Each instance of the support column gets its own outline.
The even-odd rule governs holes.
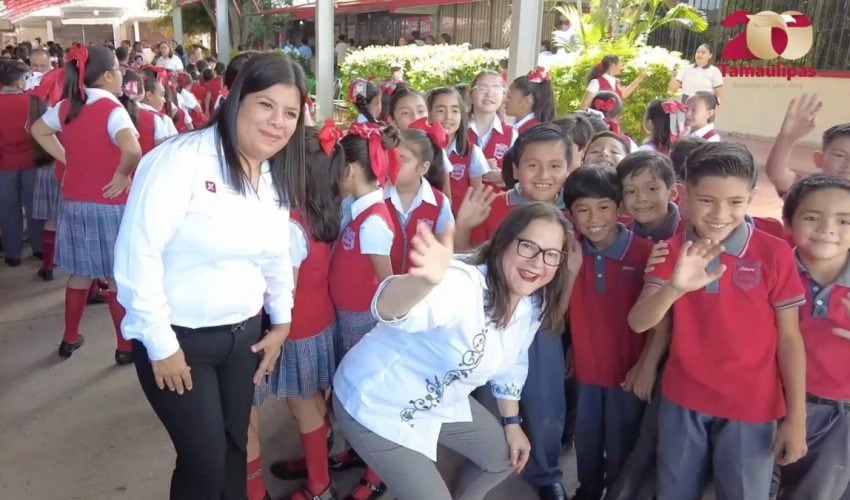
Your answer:
[[[216,31],[218,60],[226,65],[229,61],[230,44],[229,13],[228,8],[229,2],[226,0],[216,0]]]
[[[114,47],[118,48],[121,44],[122,39],[121,32],[121,25],[117,22],[112,23],[113,41]]]
[[[540,49],[540,28],[542,23],[544,0],[522,0],[522,9],[520,9],[520,0],[514,0],[511,11],[511,31],[508,74],[510,82],[517,77],[525,74],[537,65],[537,61]]]
[[[172,10],[172,18],[174,39],[178,45],[183,45],[183,30],[182,11],[182,7],[178,6],[176,0],[172,0],[173,9]]]
[[[55,41],[54,38],[54,29],[52,20],[48,19],[47,21],[46,19],[46,41]]]
[[[334,11],[333,0],[317,0],[315,9],[316,29],[316,73],[315,77],[316,83],[316,95],[318,108],[317,121],[322,121],[329,118],[333,118],[334,111],[333,106],[333,92],[335,83],[334,66]]]
[[[137,20],[133,22],[134,38],[134,42],[139,42],[141,41],[140,34],[140,30],[139,21]]]

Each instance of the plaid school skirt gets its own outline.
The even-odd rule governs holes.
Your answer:
[[[354,312],[338,309],[336,310],[337,324],[337,336],[334,340],[334,345],[336,352],[336,358],[337,364],[340,363],[344,355],[359,342],[359,340],[373,329],[376,325],[377,321],[370,311]]]
[[[33,211],[33,218],[39,220],[49,220],[58,221],[59,212],[61,208],[61,204],[60,185],[54,174],[54,168],[52,164],[46,166],[38,167],[36,174],[36,181],[34,190]]]
[[[72,275],[95,278],[108,278],[113,276],[114,248],[125,205],[113,205],[89,202],[63,200],[57,228],[55,261],[57,265]]]

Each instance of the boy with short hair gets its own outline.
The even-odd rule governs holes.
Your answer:
[[[646,399],[651,393],[660,354],[656,354],[653,361],[641,362],[648,357],[645,339],[630,330],[626,321],[626,314],[639,296],[642,286],[642,272],[651,249],[651,243],[638,237],[618,221],[621,192],[618,177],[613,169],[584,166],[578,169],[568,177],[563,190],[564,203],[582,240],[583,262],[571,294],[569,319],[575,364],[575,375],[579,385],[575,437],[575,446],[580,487],[576,494],[579,499],[600,499],[604,489],[614,481],[636,441]]]
[[[688,500],[701,498],[711,459],[718,498],[767,499],[774,460],[781,464],[793,463],[806,454],[805,358],[798,320],[798,309],[806,300],[791,250],[786,243],[745,223],[745,216],[755,188],[756,172],[751,153],[741,145],[722,143],[703,144],[689,155],[686,180],[689,227],[670,241],[668,258],[647,274],[640,298],[627,317],[633,331],[647,331],[672,313],[672,340],[662,383],[662,397],[659,416],[658,475],[660,500]],[[777,432],[776,421],[785,417]]]
[[[806,400],[808,454],[798,462],[782,467],[778,500],[813,499],[838,499],[850,487],[850,446],[850,327],[848,307],[850,293],[850,185],[850,181],[837,175],[815,174],[799,181],[788,192],[783,209],[783,216],[793,235],[797,268],[806,288],[807,304],[800,310],[800,328],[805,346],[806,362]]]
[[[623,190],[623,209],[633,220],[631,230],[640,237],[656,242],[668,239],[684,228],[678,206],[674,203],[678,195],[675,176],[671,162],[667,157],[654,151],[638,151],[627,156],[618,164],[616,171]]]
[[[624,157],[629,154],[630,150],[629,142],[622,136],[609,131],[597,133],[593,136],[587,148],[583,161],[583,165],[600,164],[607,164],[614,169]]]
[[[783,123],[769,154],[765,166],[767,174],[780,196],[784,196],[795,182],[799,179],[799,175],[790,168],[789,161],[794,147],[799,140],[815,129],[815,121],[822,105],[816,94],[805,94],[790,101]],[[813,153],[812,160],[816,167],[829,174],[837,174],[850,179],[850,122],[832,126],[823,133],[821,149]]]

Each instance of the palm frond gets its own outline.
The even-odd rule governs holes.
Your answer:
[[[665,15],[656,21],[656,27],[663,26],[669,24],[678,24],[683,26],[694,32],[704,32],[708,27],[708,22],[705,13],[689,5],[683,4],[677,4],[676,6],[667,11]]]

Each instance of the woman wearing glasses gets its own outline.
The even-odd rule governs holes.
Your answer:
[[[471,110],[469,119],[468,138],[471,143],[476,144],[482,149],[490,167],[490,171],[482,177],[485,183],[494,187],[497,191],[501,191],[505,186],[501,176],[502,159],[507,150],[511,148],[516,140],[518,134],[514,128],[501,120],[499,116],[502,112],[506,91],[501,75],[494,71],[486,70],[479,73],[472,81],[471,94]]]
[[[548,203],[526,203],[511,212],[490,240],[465,262],[452,261],[452,228],[438,240],[423,226],[412,242],[411,268],[408,274],[388,278],[378,290],[372,304],[372,311],[380,323],[348,353],[336,373],[334,407],[342,429],[355,450],[398,496],[408,499],[481,499],[512,472],[521,470],[529,458],[530,444],[520,426],[519,401],[527,370],[527,351],[539,326],[558,332],[561,328],[569,288],[567,268],[568,224],[562,212]],[[437,444],[450,448],[469,459],[451,494],[435,465]],[[501,422],[470,396],[472,390],[488,382],[498,403]]]

